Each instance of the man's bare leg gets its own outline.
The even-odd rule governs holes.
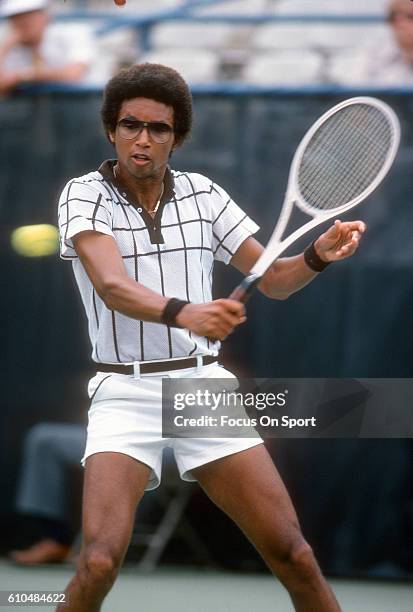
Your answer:
[[[66,602],[57,607],[58,612],[99,612],[104,598],[112,586],[122,564],[130,539],[133,527],[136,507],[144,492],[150,473],[150,467],[124,454],[108,452],[94,454],[86,460],[83,505],[83,542],[76,573],[66,589]]]
[[[193,471],[200,484],[213,502],[234,520],[254,545],[270,568],[288,590],[296,612],[340,612],[340,607],[334,595],[322,575],[311,548],[305,540],[301,532],[298,519],[287,491],[264,445],[260,445],[206,464]]]

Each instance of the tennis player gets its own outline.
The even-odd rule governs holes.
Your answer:
[[[83,459],[85,470],[83,527],[83,543],[76,574],[67,587],[67,602],[59,605],[58,610],[96,612],[114,582],[129,544],[137,505],[145,490],[158,486],[161,476],[161,455],[165,446],[172,446],[182,479],[197,480],[210,498],[238,524],[288,591],[297,612],[337,612],[340,607],[320,571],[312,551],[301,532],[290,498],[270,457],[260,439],[163,439],[161,435],[161,377],[234,378],[217,361],[221,342],[246,320],[243,304],[229,299],[211,300],[212,267],[216,260],[229,263],[246,275],[264,248],[253,236],[258,227],[216,183],[202,175],[170,169],[170,156],[189,137],[192,121],[192,100],[187,84],[175,70],[158,64],[139,64],[120,72],[107,83],[101,114],[106,135],[115,148],[116,159],[104,161],[98,170],[67,182],[59,201],[59,220],[62,258],[71,260],[87,316],[97,373],[88,384],[91,403],[86,449]],[[328,263],[352,256],[366,227],[361,221],[335,222],[304,254],[278,260],[264,276],[258,288],[269,298],[284,299],[310,282]]]

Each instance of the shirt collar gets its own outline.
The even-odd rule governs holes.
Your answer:
[[[117,162],[117,159],[111,159],[103,162],[100,166],[98,170],[105,180],[113,184],[120,193],[124,194],[127,199],[127,204],[135,205],[140,203],[135,202],[133,197],[130,193],[114,174],[114,167]],[[164,191],[161,200],[161,205],[172,200],[175,194],[175,181],[170,166],[167,165],[164,178]]]

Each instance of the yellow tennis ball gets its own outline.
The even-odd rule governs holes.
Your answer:
[[[20,255],[28,257],[38,257],[51,255],[57,253],[59,248],[59,237],[58,230],[55,226],[48,224],[38,224],[18,227],[12,232],[11,239],[11,244],[14,250]]]

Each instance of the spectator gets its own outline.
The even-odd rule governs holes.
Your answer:
[[[70,524],[69,509],[73,500],[69,500],[68,496],[71,492],[75,502],[81,498],[80,489],[75,496],[67,485],[68,471],[78,468],[80,473],[80,461],[86,441],[86,426],[63,423],[41,423],[30,430],[25,440],[21,475],[19,480],[16,506],[19,514],[31,520],[31,524],[36,526],[36,530],[41,534],[40,538],[29,547],[22,550],[14,550],[9,553],[9,558],[18,563],[28,565],[63,561],[69,553],[74,536]]]
[[[387,35],[366,46],[357,58],[350,70],[344,71],[338,79],[344,83],[371,84],[381,86],[396,86],[413,85],[413,2],[409,0],[390,0],[388,7],[387,20],[390,26],[390,30]]]
[[[92,39],[88,36],[83,36],[74,40],[73,33],[63,28],[56,28],[50,27],[50,16],[48,10],[48,0],[0,0],[0,16],[8,19],[10,26],[10,30],[7,36],[0,46],[0,94],[9,94],[20,85],[26,83],[54,81],[65,82],[76,82],[82,80],[87,74],[94,55],[94,47]],[[82,29],[81,34],[86,34]]]

